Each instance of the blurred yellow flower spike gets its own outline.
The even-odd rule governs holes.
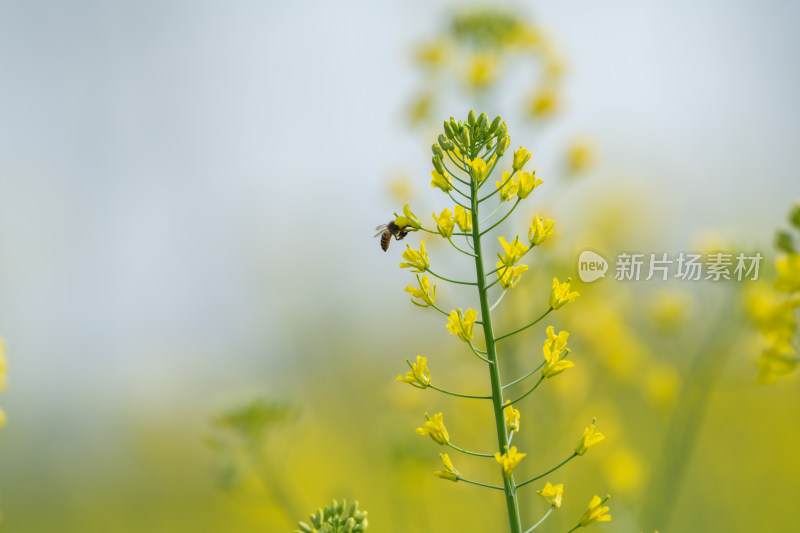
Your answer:
[[[507,478],[511,477],[515,468],[519,463],[527,454],[523,453],[518,453],[516,446],[511,446],[505,453],[501,454],[498,451],[495,455],[495,459],[502,467],[504,477]]]
[[[472,309],[467,309],[467,311],[462,314],[461,308],[457,310],[454,310],[450,312],[447,328],[451,333],[457,336],[466,342],[470,342],[473,336],[473,327],[477,317],[477,311]]]
[[[569,172],[575,174],[586,171],[592,164],[594,160],[594,147],[587,141],[582,141],[578,140],[571,143],[567,149],[566,158],[566,165]]]
[[[570,292],[570,279],[563,283],[559,283],[558,279],[554,277],[552,290],[550,298],[550,307],[555,310],[575,300],[579,295],[579,293],[575,291]]]
[[[528,150],[521,146],[513,153],[513,159],[512,168],[516,171],[521,170],[524,166],[530,159],[532,154]]]
[[[543,181],[535,177],[535,170],[531,173],[523,172],[519,174],[517,195],[520,199],[524,199],[537,187],[543,183]]]
[[[442,453],[444,454],[440,454],[441,459],[444,466],[445,470],[434,471],[434,475],[440,478],[450,480],[455,482],[459,480],[460,474],[454,467],[447,453]]]
[[[520,414],[519,410],[515,409],[508,401],[504,409],[504,415],[506,423],[506,427],[508,431],[514,431],[518,432],[520,427]]]
[[[423,436],[429,436],[436,442],[441,445],[447,445],[449,442],[449,435],[443,423],[443,413],[438,413],[431,418],[426,414],[427,421],[424,426],[416,429],[416,433]]]
[[[582,455],[592,446],[600,442],[606,438],[603,434],[595,432],[596,419],[593,419],[591,425],[584,430],[584,432],[575,449],[575,454]]]
[[[528,113],[534,118],[545,118],[553,114],[558,110],[559,104],[559,97],[557,91],[551,87],[544,87],[535,91],[530,97],[528,105]]]
[[[567,347],[567,343],[569,335],[568,331],[562,331],[557,335],[555,335],[553,326],[548,326],[546,331],[547,337],[543,346],[543,351],[545,362],[540,374],[545,378],[550,378],[555,376],[567,369],[575,366],[574,362],[562,359],[571,351]]]
[[[800,291],[800,254],[796,253],[790,253],[780,257],[776,260],[775,265],[777,271],[778,277],[775,285],[778,290],[786,292],[796,292]]]
[[[435,301],[436,286],[430,284],[429,278],[425,275],[421,276],[417,275],[417,279],[419,284],[419,288],[408,285],[404,291],[411,294],[412,298],[411,302],[416,305],[423,307],[433,306]],[[418,302],[414,298],[420,299],[422,303]]]
[[[590,502],[587,511],[582,516],[579,522],[581,527],[585,527],[595,522],[611,521],[611,516],[608,514],[610,507],[602,505],[611,497],[606,495],[606,498],[602,500],[599,496],[595,495]]]
[[[452,214],[449,209],[445,208],[438,217],[434,212],[432,216],[437,225],[437,228],[439,232],[443,237],[448,238],[452,237],[453,232],[455,225],[455,221]]]
[[[424,241],[420,241],[420,251],[413,250],[408,244],[407,246],[407,250],[402,253],[402,258],[406,260],[398,265],[402,268],[411,268],[413,272],[422,273],[430,266],[429,259],[425,247]]]
[[[408,204],[406,204],[403,209],[404,215],[396,215],[395,223],[399,228],[404,228],[409,226],[415,230],[415,231],[421,229],[421,223],[417,216],[411,211]]]
[[[560,508],[562,502],[563,492],[563,484],[559,484],[554,486],[549,482],[547,482],[544,488],[537,492],[548,504],[555,508]]]
[[[534,215],[533,221],[529,230],[529,240],[532,245],[537,246],[541,244],[547,237],[553,234],[554,221],[541,219],[538,215]]]
[[[452,183],[449,175],[440,173],[438,170],[435,169],[431,171],[432,182],[431,180],[431,187],[437,187],[446,193],[453,189]]]
[[[528,251],[529,247],[526,246],[519,241],[519,235],[517,235],[514,240],[510,243],[507,242],[503,236],[499,237],[498,239],[504,251],[503,256],[498,253],[498,257],[503,265],[512,266]]]
[[[502,262],[498,262],[496,265],[498,269],[497,274],[501,287],[505,289],[514,288],[518,283],[521,278],[521,274],[528,270],[528,265],[521,265],[513,267],[504,267]]]
[[[489,166],[486,161],[479,157],[475,157],[470,163],[470,174],[472,179],[477,183],[481,183],[485,180],[488,175],[489,171]]]
[[[798,364],[798,359],[792,347],[787,344],[782,344],[769,347],[763,351],[759,360],[760,365],[758,378],[759,382],[769,384],[773,383],[779,379],[792,373]]]
[[[454,218],[456,223],[461,231],[465,233],[469,233],[472,232],[472,222],[471,211],[457,205],[454,208]]]
[[[408,383],[417,388],[424,389],[428,387],[431,381],[431,377],[427,365],[427,358],[418,355],[415,363],[412,364],[407,358],[406,361],[411,370],[406,373],[405,376],[399,375],[396,377],[397,381]]]
[[[500,197],[503,202],[511,200],[515,197],[519,188],[519,183],[515,180],[511,179],[511,174],[507,172],[504,172],[500,181],[496,181],[496,186],[500,192]]]
[[[488,54],[475,54],[472,59],[468,68],[467,81],[471,86],[477,89],[482,89],[487,87],[494,81],[496,74],[495,64],[496,62],[495,58]]]

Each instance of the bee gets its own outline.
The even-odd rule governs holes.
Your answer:
[[[374,236],[376,237],[380,236],[381,247],[384,252],[387,251],[390,243],[391,237],[394,236],[395,240],[401,240],[408,235],[407,229],[409,226],[400,227],[392,220],[387,223],[374,228],[379,232]]]

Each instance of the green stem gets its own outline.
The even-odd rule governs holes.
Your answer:
[[[491,399],[491,396],[482,396],[462,394],[449,391],[435,386],[431,384],[428,384],[428,387],[448,395],[464,398],[477,399]]]
[[[426,271],[432,275],[444,281],[450,282],[455,284],[470,285],[477,285],[476,283],[472,282],[468,282],[458,281],[446,278],[435,273],[427,267]]]
[[[475,260],[478,289],[488,361],[493,364],[488,365],[492,390],[492,400],[498,444],[498,450],[508,449],[508,436],[506,432],[503,401],[503,393],[493,330],[490,307],[482,254],[480,224],[478,213],[478,185],[474,181],[471,186],[472,198],[473,243],[475,252]],[[512,474],[509,478],[504,477],[504,490],[510,529],[511,533],[522,533],[520,514],[515,483]]]
[[[530,533],[533,531],[546,520],[555,508],[556,507],[553,504],[543,517],[535,524],[524,533]]]
[[[486,234],[499,225],[514,212],[515,209],[521,201],[518,197],[516,201],[507,214],[505,215],[497,222],[481,233],[481,235]]]
[[[457,481],[464,481],[464,482],[479,486],[493,489],[502,491],[505,489],[502,487],[496,486],[470,480],[459,476]]]
[[[573,454],[563,461],[556,466],[541,474],[537,476],[518,484],[517,487],[518,488],[522,487],[547,475],[558,469],[564,465],[571,460],[578,456],[577,452]]]
[[[509,333],[503,335],[494,339],[496,341],[503,339],[520,332],[534,325],[540,321],[548,315],[553,309],[551,306],[547,311],[538,318],[532,322],[520,328]]]
[[[453,444],[448,442],[447,446],[448,446],[460,452],[470,455],[480,457],[485,457],[492,458],[495,456],[492,454],[487,454],[469,451],[461,448]]]
[[[503,390],[510,387],[526,379],[534,374],[542,368],[547,361],[543,361],[541,364],[531,371],[527,373],[521,377],[503,386]]]
[[[573,533],[571,532],[575,531],[581,527],[580,523],[568,531],[566,532],[569,533]]]
[[[466,255],[470,256],[474,258],[476,255],[472,253],[464,250],[459,247],[452,241],[452,237],[448,237],[447,239],[454,248],[460,252]]]
[[[533,387],[523,394],[514,400],[510,401],[507,405],[512,405],[520,401],[536,390],[543,380],[545,378],[542,376],[536,383]]]

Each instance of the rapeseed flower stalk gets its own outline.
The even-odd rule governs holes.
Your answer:
[[[517,494],[519,489],[557,470],[606,437],[594,431],[595,421],[587,428],[578,444],[562,462],[522,482],[516,482],[515,474],[535,462],[510,442],[520,430],[521,415],[517,405],[546,381],[576,365],[568,356],[568,331],[555,332],[553,326],[547,327],[543,349],[544,361],[517,379],[504,383],[501,377],[498,345],[500,341],[532,327],[579,296],[569,283],[554,279],[548,295],[544,289],[540,299],[542,311],[539,317],[507,333],[496,335],[491,313],[507,292],[515,288],[529,267],[520,261],[553,233],[554,222],[534,216],[527,243],[522,243],[518,234],[510,241],[500,235],[496,241],[486,236],[510,216],[523,199],[529,198],[542,181],[535,177],[535,171],[521,172],[532,158],[532,153],[522,146],[513,152],[510,171],[498,169],[511,141],[505,124],[499,116],[490,122],[484,113],[477,115],[471,110],[466,121],[448,120],[432,149],[434,166],[432,186],[441,190],[455,205],[433,213],[434,228],[413,224],[416,220],[408,206],[395,222],[446,239],[453,248],[474,263],[475,281],[451,279],[431,270],[436,258],[429,257],[422,240],[417,251],[410,244],[402,255],[404,262],[399,265],[417,273],[417,285],[404,289],[412,295],[412,302],[419,307],[430,307],[447,317],[447,330],[469,346],[471,352],[487,366],[491,395],[475,395],[453,392],[439,386],[439,376],[446,378],[447,372],[438,369],[435,384],[427,367],[428,358],[418,354],[415,362],[406,360],[410,370],[396,379],[420,389],[430,389],[456,397],[489,401],[492,405],[497,446],[494,450],[483,452],[470,451],[458,446],[445,426],[443,412],[428,417],[424,425],[416,429],[416,433],[469,456],[496,460],[501,483],[493,484],[470,479],[456,470],[448,453],[440,454],[444,469],[433,472],[437,477],[451,481],[460,481],[500,491],[504,494],[510,532],[523,532]],[[431,285],[429,275],[448,283],[471,287],[476,293],[477,309],[465,306],[446,311],[435,303],[435,287]],[[562,504],[563,486],[548,483],[539,493],[551,507],[528,531],[532,531]],[[579,520],[581,525],[609,519],[607,509],[595,505],[589,514]],[[503,177],[492,186],[484,187],[495,170]],[[525,390],[512,395],[508,389],[527,382]],[[490,271],[485,262],[496,253],[496,268]],[[493,223],[492,218],[504,205],[508,211]],[[493,211],[485,205],[491,200],[498,206]],[[494,241],[498,244],[494,252],[487,249]],[[482,218],[483,210],[491,214]]]

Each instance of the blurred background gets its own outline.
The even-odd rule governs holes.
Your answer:
[[[486,10],[455,2],[105,2],[0,1],[0,331],[8,364],[8,386],[0,398],[8,422],[0,432],[0,530],[9,532],[284,531],[333,498],[360,499],[374,531],[488,531],[504,521],[502,497],[434,478],[440,448],[413,433],[427,413],[445,411],[451,436],[466,448],[492,449],[491,412],[397,383],[406,357],[426,355],[433,373],[454,390],[486,385],[483,369],[444,328],[442,317],[412,306],[403,290],[414,278],[397,267],[405,242],[381,252],[372,230],[409,202],[423,221],[451,204],[430,188],[430,148],[444,119],[475,109],[506,120],[514,148],[524,144],[543,183],[503,234],[524,233],[534,211],[556,220],[556,237],[534,257],[518,291],[507,296],[500,317],[508,327],[543,311],[552,277],[576,277],[576,255],[590,247],[612,259],[619,252],[759,251],[765,258],[761,283],[624,283],[608,279],[579,288],[583,296],[560,311],[552,323],[570,330],[577,366],[520,406],[529,474],[544,471],[567,455],[594,416],[607,441],[547,479],[566,485],[565,504],[541,529],[558,532],[572,527],[592,495],[611,493],[612,522],[595,527],[611,531],[791,531],[793,496],[799,493],[800,392],[791,361],[774,366],[763,358],[775,339],[763,311],[767,301],[782,305],[785,329],[794,335],[796,286],[782,284],[781,262],[793,247],[773,248],[773,237],[799,196],[800,83],[798,5],[775,1],[508,3]],[[544,327],[515,340],[508,357],[540,352]],[[455,276],[470,269],[443,247],[431,246],[431,258]],[[523,516],[531,523],[547,509],[532,487],[522,500]],[[496,475],[495,468],[454,457],[458,468],[481,480]],[[443,306],[470,307],[462,293],[439,287]],[[508,368],[525,370],[524,358]]]

